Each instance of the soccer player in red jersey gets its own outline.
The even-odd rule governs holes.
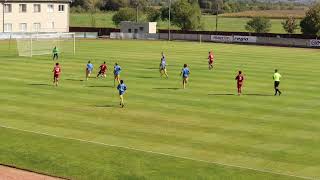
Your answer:
[[[54,77],[53,84],[56,86],[58,86],[58,83],[61,71],[61,67],[60,67],[59,63],[56,63],[55,67],[54,67],[52,72],[54,73]]]
[[[213,69],[214,57],[212,50],[209,52],[208,59],[209,70]]]
[[[101,66],[100,64],[100,71],[98,73],[97,77],[100,77],[101,76],[105,78],[106,76],[106,72],[108,69],[105,61]]]
[[[244,76],[242,75],[242,71],[239,71],[238,75],[236,76],[235,80],[237,80],[237,83],[238,95],[241,95],[242,91],[242,87],[244,80]]]

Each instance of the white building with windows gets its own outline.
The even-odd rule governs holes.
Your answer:
[[[70,4],[71,0],[0,0],[0,32],[69,32],[69,12]]]

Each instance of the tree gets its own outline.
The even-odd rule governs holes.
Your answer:
[[[104,10],[118,11],[121,8],[130,6],[129,5],[129,0],[104,0],[103,7]]]
[[[102,0],[85,0],[84,3],[84,5],[85,9],[89,10],[91,12],[95,12],[100,9],[100,8],[102,5]]]
[[[169,10],[170,9],[166,6],[162,6],[160,9],[161,16],[161,20],[163,21],[168,20],[169,16],[168,18]]]
[[[72,7],[80,6],[81,8],[85,8],[84,4],[85,6],[85,0],[74,0],[76,1],[72,1],[71,6]]]
[[[313,5],[306,13],[306,16],[304,17],[300,23],[301,30],[303,34],[309,34],[316,35],[320,36],[320,3]]]
[[[138,7],[139,8],[143,10],[143,11],[147,10],[145,9],[150,6],[150,4],[149,0],[129,0],[130,4],[131,7],[134,8]]]
[[[87,1],[83,1],[85,2],[85,6],[86,6],[90,13],[91,21],[91,26],[94,27],[95,27],[96,23],[96,18],[94,14],[95,14],[97,10],[101,7],[102,3],[102,0],[85,0]]]
[[[150,22],[158,22],[156,21],[160,20],[161,14],[162,13],[158,10],[152,7],[150,7],[146,8],[147,21],[148,20]]]
[[[172,5],[172,19],[171,23],[179,27],[183,30],[195,30],[201,28],[201,11],[199,6],[198,3],[194,2],[192,4],[190,3],[186,0],[177,0],[179,1],[175,1]]]
[[[262,33],[266,33],[270,31],[272,25],[271,24],[270,20],[266,18],[262,17],[255,17],[253,18],[247,22],[246,26],[245,27],[246,30],[251,32]]]
[[[210,8],[213,14],[219,14],[220,12],[223,8],[223,0],[211,0],[210,3],[211,1],[210,6],[211,6]]]
[[[115,25],[119,25],[121,21],[135,21],[136,15],[135,9],[131,8],[121,8],[120,10],[113,15],[112,20]]]
[[[283,28],[287,33],[292,34],[298,29],[298,25],[295,18],[293,17],[288,17],[286,20],[281,23],[283,27]]]

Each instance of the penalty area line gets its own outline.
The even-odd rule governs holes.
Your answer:
[[[157,155],[161,155],[174,158],[181,159],[189,160],[193,161],[206,163],[216,165],[228,167],[241,169],[250,170],[262,173],[266,173],[268,174],[285,176],[304,179],[309,180],[317,180],[316,178],[304,176],[300,176],[286,173],[275,172],[270,170],[266,170],[253,168],[242,166],[235,165],[216,162],[199,159],[191,158],[192,157],[178,156],[176,155],[159,152],[147,150],[139,149],[131,147],[124,146],[118,145],[110,144],[99,142],[81,139],[69,137],[67,137],[36,131],[27,130],[18,128],[1,125],[0,126],[2,128],[9,129],[19,131],[35,134],[41,135],[58,138],[62,139],[69,140],[77,141],[87,143],[99,145],[110,147],[114,147],[119,148],[136,151],[153,154]]]

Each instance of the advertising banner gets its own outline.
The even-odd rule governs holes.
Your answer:
[[[320,47],[320,40],[315,39],[311,39],[313,40],[310,40],[310,46],[313,47]]]
[[[233,39],[234,42],[238,42],[249,43],[256,43],[257,39],[257,37],[253,36],[234,36]]]
[[[218,42],[232,42],[233,41],[233,37],[231,36],[216,35],[211,35],[211,41]]]

